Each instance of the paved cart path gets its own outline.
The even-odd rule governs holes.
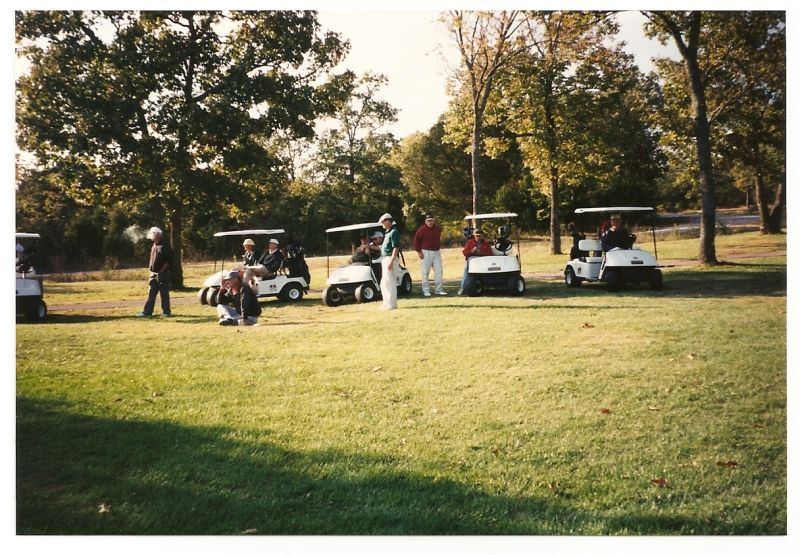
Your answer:
[[[132,307],[143,307],[145,299],[144,295],[147,291],[143,291],[142,299],[128,299],[109,301],[47,305],[49,312],[81,310],[96,310]],[[753,253],[741,254],[734,253],[721,257],[723,261],[742,259],[786,257],[786,249]],[[197,293],[191,293],[171,294],[171,305],[180,306],[198,303]],[[661,259],[660,264],[666,268],[673,267],[683,267],[697,264],[697,259]],[[549,272],[530,272],[522,274],[525,278],[546,279],[562,279],[564,275],[560,272],[555,273]],[[448,280],[444,283],[451,285],[457,284],[458,280]],[[310,290],[319,293],[321,289],[312,289]]]

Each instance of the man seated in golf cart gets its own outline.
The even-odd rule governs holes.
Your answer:
[[[279,241],[274,238],[270,238],[268,245],[268,250],[264,252],[255,265],[247,267],[245,271],[244,278],[245,282],[250,283],[255,283],[255,277],[274,277],[283,265],[283,254],[279,248]]]
[[[380,258],[380,246],[384,235],[379,231],[374,231],[368,239],[367,235],[360,237],[361,243],[356,249],[352,257],[350,258],[349,263],[364,263],[372,261],[375,261]]]
[[[244,267],[249,267],[257,265],[257,254],[255,251],[255,243],[252,239],[248,238],[244,240],[243,244],[245,251],[242,257],[242,262]]]
[[[492,244],[483,237],[483,233],[481,229],[476,229],[472,232],[472,236],[467,242],[462,252],[465,257],[465,265],[460,287],[458,293],[459,295],[463,294],[464,283],[468,275],[469,265],[469,260],[476,256],[493,256]]]
[[[31,271],[32,252],[27,252],[23,246],[19,243],[16,243],[16,247],[15,249],[16,255],[15,266],[16,272],[21,273],[27,273]]]
[[[621,223],[621,216],[616,214],[610,218],[610,226],[603,234],[601,240],[603,251],[607,252],[615,248],[626,249],[631,249],[633,242],[633,237]]]

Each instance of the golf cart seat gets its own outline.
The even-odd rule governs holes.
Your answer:
[[[578,249],[582,251],[602,251],[602,244],[600,240],[596,239],[584,239],[579,241]]]
[[[578,259],[583,262],[596,263],[600,263],[602,260],[602,242],[597,239],[584,239],[579,241],[578,247],[582,255]],[[593,256],[587,256],[590,252]]]

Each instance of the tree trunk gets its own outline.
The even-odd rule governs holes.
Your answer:
[[[684,56],[684,64],[691,90],[692,104],[692,114],[700,174],[701,210],[700,247],[698,259],[701,264],[718,264],[715,249],[716,219],[716,205],[710,133],[710,127],[707,116],[706,101],[702,76],[697,59],[697,54],[695,49],[689,56]]]
[[[482,113],[479,113],[479,109],[475,107],[472,133],[471,158],[472,198],[472,211],[473,215],[479,213],[480,185],[480,169]]]
[[[170,240],[173,251],[174,259],[171,275],[171,285],[175,288],[183,288],[184,284],[183,280],[182,257],[182,210],[179,202],[170,215]]]
[[[760,232],[763,234],[776,234],[781,233],[781,231],[785,199],[785,179],[782,179],[776,191],[774,200],[771,206],[769,206],[766,198],[766,187],[762,176],[759,171],[757,175],[755,191],[756,200],[760,221]]]
[[[548,97],[545,100],[544,106],[547,129],[547,147],[549,159],[549,170],[550,192],[551,207],[550,214],[550,253],[554,255],[561,255],[561,235],[559,213],[559,177],[557,132],[553,106],[552,105],[552,89],[549,83],[546,89]]]
[[[558,167],[551,164],[550,171],[550,191],[551,203],[550,226],[550,253],[555,255],[562,254],[561,249],[561,237],[559,215],[558,209],[559,201]]]

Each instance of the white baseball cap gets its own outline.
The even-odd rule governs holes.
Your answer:
[[[154,235],[163,235],[163,233],[161,229],[157,227],[151,227],[148,232],[147,235],[148,238],[152,239]]]
[[[279,241],[277,239],[273,238],[272,237],[269,241],[269,243],[273,243],[277,245],[279,244]]]
[[[244,240],[243,245],[255,245],[254,241],[250,238],[248,238]]]
[[[390,213],[384,213],[380,218],[378,221],[378,223],[382,223],[384,221],[388,219],[391,220],[393,220],[393,218]]]

